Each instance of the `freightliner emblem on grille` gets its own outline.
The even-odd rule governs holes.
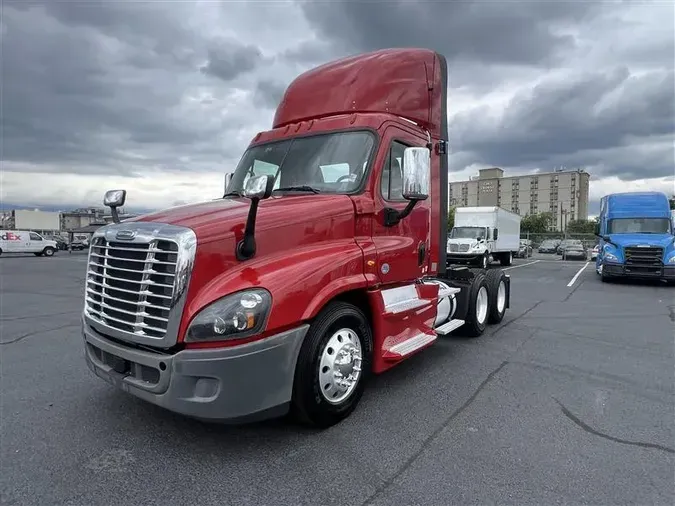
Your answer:
[[[117,232],[115,236],[117,240],[131,240],[135,237],[136,233],[135,231],[129,230],[122,230]]]

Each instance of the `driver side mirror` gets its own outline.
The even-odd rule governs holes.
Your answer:
[[[600,237],[600,225],[596,223],[594,231],[594,235]]]
[[[494,229],[493,234],[493,239],[496,240],[498,239],[498,229]]]
[[[413,201],[420,201],[425,200],[429,197],[431,156],[429,149],[424,147],[408,147],[404,149],[403,164],[403,184],[402,195],[406,200]]]
[[[407,206],[401,211],[390,207],[385,208],[384,219],[385,226],[389,227],[397,224],[411,213],[417,202],[426,200],[429,196],[431,155],[429,149],[422,147],[408,147],[404,149],[403,162],[403,174],[402,195],[404,199],[408,200]]]

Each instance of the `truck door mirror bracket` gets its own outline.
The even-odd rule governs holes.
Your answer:
[[[236,257],[240,262],[251,258],[256,254],[255,230],[255,226],[259,201],[269,198],[272,194],[274,183],[274,177],[267,175],[261,175],[249,179],[246,183],[244,190],[244,196],[251,200],[243,238],[237,244],[235,250]]]
[[[430,179],[430,169],[431,161],[430,150],[426,147],[408,147],[404,149],[403,164],[403,182],[402,195],[404,199],[408,200],[407,206],[401,211],[391,208],[384,208],[384,223],[387,227],[395,225],[408,216],[418,201],[422,201],[427,199],[429,195]]]

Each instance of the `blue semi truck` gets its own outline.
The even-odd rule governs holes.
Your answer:
[[[669,200],[665,194],[658,192],[633,192],[606,195],[601,200],[601,207],[596,235],[599,236],[599,252],[596,259],[596,270],[603,282],[621,277],[662,279],[671,282],[675,281],[675,238]]]

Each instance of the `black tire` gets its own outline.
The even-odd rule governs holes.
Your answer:
[[[45,247],[41,254],[42,254],[45,256],[49,257],[53,256],[55,252],[54,248],[50,247]]]
[[[36,252],[33,254],[37,257],[41,256],[43,254],[40,252]]]
[[[506,276],[501,269],[495,269],[487,272],[486,279],[488,290],[489,304],[488,317],[487,322],[493,324],[500,323],[504,317],[506,310],[506,301],[504,301],[504,305],[502,309],[499,309],[498,296],[500,285],[506,290]]]
[[[502,253],[500,256],[500,264],[505,267],[510,266],[512,263],[512,255],[511,251],[506,253]]]
[[[356,306],[343,302],[332,302],[322,310],[311,325],[300,350],[295,372],[292,403],[292,412],[299,421],[322,428],[333,426],[349,416],[356,407],[362,395],[371,366],[372,354],[372,334],[369,323],[364,313]],[[340,403],[334,404],[325,399],[322,386],[319,382],[319,372],[321,357],[330,338],[339,330],[344,328],[351,330],[357,334],[361,342],[361,374],[355,387],[349,396]]]
[[[0,257],[2,254],[2,250],[0,247]]]
[[[489,296],[490,291],[487,282],[485,274],[480,273],[475,276],[468,291],[469,297],[467,312],[465,316],[465,322],[459,330],[460,334],[467,337],[478,337],[482,335],[487,325],[487,315],[490,309]],[[487,292],[488,298],[488,308],[486,316],[482,322],[478,320],[476,308],[478,296],[483,287]]]

